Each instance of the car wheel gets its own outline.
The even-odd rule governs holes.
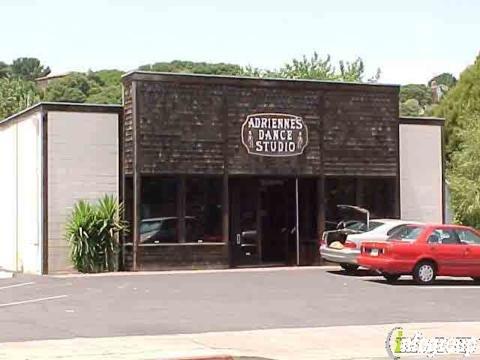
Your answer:
[[[359,267],[358,265],[350,264],[340,264],[340,265],[347,273],[351,273],[355,272],[358,268]]]
[[[416,265],[413,271],[413,278],[416,283],[423,285],[430,284],[434,282],[436,275],[436,268],[435,264],[429,261],[422,261]]]
[[[399,279],[401,275],[397,274],[384,274],[386,273],[382,274],[384,278],[385,278],[388,283],[393,283]]]

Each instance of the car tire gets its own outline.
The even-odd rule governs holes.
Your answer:
[[[344,263],[345,264],[340,264],[340,265],[345,272],[349,273],[353,273],[357,270],[359,266],[357,265],[352,264],[348,264]]]
[[[436,273],[437,272],[436,267],[434,263],[430,261],[420,261],[415,267],[413,271],[413,278],[416,283],[422,285],[426,285],[431,284],[435,281]]]
[[[402,275],[396,274],[387,274],[386,273],[382,274],[384,278],[385,278],[388,283],[393,283],[397,281],[400,277]]]

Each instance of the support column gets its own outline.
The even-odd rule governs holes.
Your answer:
[[[229,211],[229,183],[228,174],[224,173],[223,177],[222,188],[222,240],[226,246],[227,260],[230,267],[232,264],[232,253],[230,244],[229,240],[230,236]]]
[[[318,243],[320,243],[322,235],[325,230],[326,203],[325,200],[325,178],[322,174],[317,180],[317,239]],[[316,253],[316,258],[320,260],[319,257],[318,250]]]
[[[182,175],[178,180],[177,203],[177,215],[178,219],[177,226],[178,226],[177,231],[177,238],[179,243],[183,243],[186,242],[186,226],[185,222],[186,210],[186,183],[185,176]]]
[[[295,201],[296,215],[295,217],[296,223],[295,227],[296,231],[295,230],[296,238],[296,265],[299,266],[300,264],[300,243],[299,222],[299,184],[298,175],[295,179]]]
[[[137,266],[138,246],[140,239],[141,211],[141,170],[139,150],[139,127],[137,113],[137,104],[136,100],[137,84],[134,80],[132,83],[132,102],[133,106],[132,110],[133,132],[133,235],[133,259],[132,270],[137,272]]]

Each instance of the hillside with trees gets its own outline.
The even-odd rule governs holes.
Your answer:
[[[37,86],[35,80],[50,74],[50,68],[34,58],[19,58],[8,64],[0,61],[0,120],[21,110],[41,100],[48,101],[83,103],[120,104],[122,96],[121,91],[121,77],[124,72],[116,69],[111,69],[96,71],[89,71],[85,73],[73,72],[49,81],[45,89]],[[342,60],[334,64],[329,56],[322,58],[317,52],[308,57],[304,56],[299,59],[294,59],[280,68],[275,70],[264,69],[253,67],[244,67],[235,64],[182,61],[162,62],[142,65],[137,69],[147,71],[222,75],[303,79],[311,79],[356,82],[377,82],[380,76],[380,70],[366,79],[364,61],[359,58],[349,61]]]
[[[408,84],[401,87],[400,92],[400,114],[403,116],[431,116],[434,114],[435,108],[441,100],[451,89],[455,87],[457,80],[451,73],[443,73],[429,80],[427,84]]]
[[[480,104],[480,54],[473,64],[464,70],[454,88],[445,96],[434,110],[434,115],[445,118],[446,147],[447,163],[447,178],[450,183],[452,203],[456,221],[465,224],[480,228]]]

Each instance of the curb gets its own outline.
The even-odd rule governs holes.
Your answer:
[[[212,355],[214,356],[210,356],[192,357],[187,357],[175,358],[165,359],[168,360],[234,360],[234,358],[230,356],[222,355]]]

